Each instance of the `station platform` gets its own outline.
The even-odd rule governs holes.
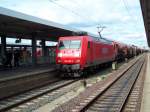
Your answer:
[[[56,67],[55,66],[57,65],[53,64],[40,64],[42,65],[37,65],[33,66],[29,65],[31,66],[25,66],[17,67],[6,69],[0,69],[0,82],[3,81],[9,80],[10,79],[17,78],[29,75],[37,74],[45,72],[49,72],[54,71]]]
[[[146,73],[145,76],[146,74],[145,79],[143,92],[143,96],[142,101],[141,108],[140,112],[150,112],[150,52],[149,54],[148,52],[147,57],[148,58],[147,63]]]

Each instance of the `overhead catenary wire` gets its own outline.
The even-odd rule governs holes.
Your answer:
[[[70,0],[70,2],[72,2],[78,9],[78,7],[82,7],[82,10],[84,10],[86,13],[86,9],[84,8],[83,7],[81,4],[82,4],[80,0],[80,3],[76,1],[79,1],[77,0]],[[103,24],[100,23],[93,26],[97,26],[95,27],[100,26]],[[83,15],[88,19],[89,19],[89,16]]]
[[[138,28],[137,28],[135,23],[136,19],[134,18],[134,14],[133,16],[130,10],[129,10],[127,2],[125,0],[121,0],[123,4],[123,6],[124,6],[126,11],[130,17],[132,21],[132,25],[133,24],[135,29],[138,30]]]
[[[87,20],[85,21],[89,20],[89,16],[85,16],[84,14],[84,16],[71,9],[64,6],[56,2],[58,0],[49,0],[49,2],[50,2],[68,11],[69,12],[70,12],[75,15],[81,18],[82,19]],[[76,8],[80,7],[78,6],[82,7],[79,3],[73,0],[70,2],[74,2],[72,3],[76,5]],[[97,26],[99,25],[95,25],[93,26]]]
[[[79,17],[83,19],[88,19],[88,18],[83,16],[71,9],[59,4],[59,3],[56,2],[52,0],[49,0],[49,2],[50,2],[68,11]]]
[[[70,12],[75,15],[81,18],[81,19],[88,20],[89,20],[89,17],[84,16],[80,14],[72,9],[64,6],[64,5],[58,3],[57,0],[47,0],[50,2],[58,6],[58,7],[62,7],[61,8],[66,10],[66,11]],[[126,2],[124,1],[126,0],[121,0],[123,5],[124,6],[126,11],[130,17],[132,19],[130,20],[134,22],[131,23],[136,30],[137,30],[137,25],[136,27],[135,21],[133,17],[134,17],[130,11]],[[74,1],[69,1],[72,2],[78,9],[79,5],[81,8],[81,4],[79,4],[79,2],[72,0]],[[97,26],[99,25],[94,25]]]

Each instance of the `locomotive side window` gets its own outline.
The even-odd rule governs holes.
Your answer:
[[[90,42],[88,40],[88,48],[90,48]]]
[[[81,41],[79,40],[61,40],[59,43],[59,49],[79,49],[81,45]]]

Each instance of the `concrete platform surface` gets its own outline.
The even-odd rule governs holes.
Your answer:
[[[2,70],[0,70],[0,82],[3,81],[8,80],[14,78],[16,78],[29,75],[40,73],[45,72],[49,72],[55,70],[55,65],[53,64],[54,65],[46,64],[42,64],[44,65],[29,66],[20,67],[8,69]]]
[[[150,53],[146,54],[148,55],[147,58],[148,58],[147,65],[146,73],[144,85],[143,94],[142,102],[141,107],[141,112],[150,112]]]

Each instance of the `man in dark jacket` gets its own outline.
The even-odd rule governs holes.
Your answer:
[[[5,66],[8,67],[12,68],[12,57],[13,59],[12,51],[8,50],[10,51],[6,51],[6,59]]]
[[[17,67],[19,66],[20,54],[19,50],[15,50],[14,55],[14,66]]]

